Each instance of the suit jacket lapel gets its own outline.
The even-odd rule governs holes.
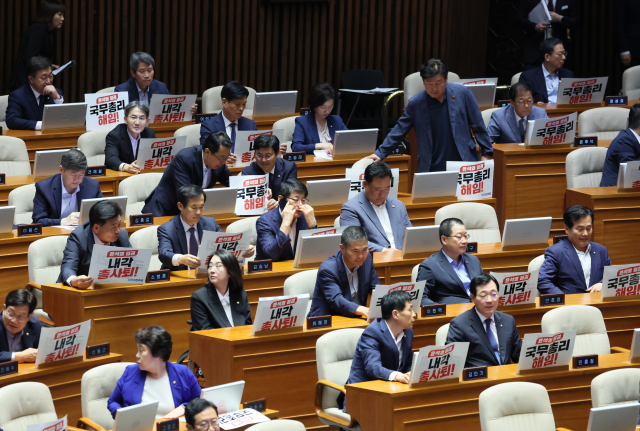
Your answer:
[[[570,241],[563,241],[566,254],[573,265],[583,286],[586,286],[586,282],[583,270],[576,251]]]
[[[447,85],[445,95],[445,99],[447,102],[448,111],[452,134],[455,143],[455,128],[457,112],[457,106],[455,97],[456,93],[453,86]]]
[[[225,327],[230,327],[231,325],[228,319],[218,295],[215,287],[207,289],[210,301],[210,307],[214,314],[218,319],[221,324]],[[231,301],[231,292],[230,294],[230,303]]]
[[[241,298],[239,292],[235,291],[230,291],[230,306],[232,311],[232,315],[234,326],[244,326],[246,322],[245,321],[244,312],[240,308],[240,302]]]
[[[397,248],[403,245],[398,243],[399,238],[405,233],[400,231],[405,229],[405,226],[400,224],[398,217],[398,213],[399,209],[395,207],[392,202],[391,198],[387,198],[386,203],[387,210],[396,248]]]
[[[544,66],[540,66],[535,68],[535,75],[537,83],[544,97],[543,103],[548,103],[548,95],[546,87],[545,77],[542,68]]]
[[[444,255],[444,251],[441,250],[438,256],[441,265],[445,270],[453,279],[464,293],[466,296],[466,290],[460,278],[455,271],[452,266]]]
[[[196,166],[194,167],[196,174],[197,179],[196,185],[201,186],[204,178],[203,165],[203,150],[200,146],[195,153],[195,158],[196,158],[195,162]],[[214,176],[214,170],[211,170],[210,180],[212,180]]]
[[[379,219],[372,205],[366,197],[364,192],[360,192],[358,195],[358,200],[361,206],[365,213],[369,218],[384,237],[388,239]]]
[[[590,242],[591,247],[590,252],[591,269],[590,274],[589,287],[601,281],[600,279],[594,279],[596,275],[596,271],[593,269],[599,266],[600,265],[599,258],[596,251],[594,250],[593,243]]]
[[[485,328],[480,319],[477,312],[475,306],[469,313],[471,322],[471,326],[483,341],[484,344],[488,350],[489,355],[495,363],[498,366],[497,359],[494,354],[493,349],[489,341]]]
[[[341,286],[346,286],[346,292],[343,287],[343,295],[348,299],[346,300],[351,300],[351,296],[350,287],[348,279],[344,262],[343,263],[342,252],[337,257],[337,262],[340,281]]]
[[[126,124],[121,130],[120,135],[121,143],[121,147],[124,151],[126,156],[131,160],[135,160],[135,155],[134,155],[132,146],[127,129]]]
[[[53,179],[53,201],[55,206],[54,210],[54,214],[61,215],[61,210],[62,188],[62,184],[61,175],[60,175]]]
[[[520,132],[513,107],[509,106],[506,111],[506,118],[509,125],[514,135],[518,139],[520,139]],[[525,128],[526,130],[526,126],[525,124]]]
[[[334,127],[334,123],[335,123],[333,118],[330,114],[327,118],[327,125],[330,136],[333,142],[335,138],[335,133],[336,131]],[[316,131],[317,133],[317,128]]]
[[[506,353],[506,347],[508,340],[505,338],[506,336],[502,327],[502,319],[498,313],[494,312],[494,319],[496,327],[496,331],[498,335],[498,339],[499,351],[501,359],[501,364],[505,364],[508,360]]]
[[[394,361],[394,365],[393,369],[398,371],[399,367],[399,352],[393,336],[390,332],[385,321],[381,319],[379,322],[380,329],[383,334],[383,339],[389,346],[390,351],[393,352]]]
[[[306,115],[307,119],[307,127],[314,144],[317,143],[321,143],[317,128],[317,124],[315,120],[315,116],[312,114]]]
[[[188,248],[186,240],[186,236],[181,220],[180,215],[174,216],[174,224],[175,232],[179,242],[180,248],[180,254],[188,254]]]
[[[35,96],[29,84],[25,84],[25,86],[23,87],[26,100],[27,100],[30,105],[33,112],[38,112],[42,113],[42,109],[44,108],[38,105],[38,101]],[[44,102],[43,100],[43,104],[44,106]]]

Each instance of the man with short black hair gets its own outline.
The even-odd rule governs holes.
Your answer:
[[[464,223],[456,218],[448,218],[441,222],[439,229],[440,240],[442,245],[441,251],[432,255],[421,263],[418,272],[417,281],[425,280],[425,288],[422,300],[422,305],[436,303],[454,304],[459,303],[467,303],[471,301],[469,288],[471,280],[477,275],[483,273],[479,259],[474,255],[466,253],[467,243],[470,236],[466,231]]]
[[[620,163],[640,160],[640,103],[632,106],[629,111],[628,125],[626,129],[622,130],[611,143],[607,150],[600,187],[616,186],[619,173]]]
[[[363,185],[364,190],[342,205],[340,216],[340,226],[360,226],[364,228],[369,238],[369,249],[375,252],[386,250],[402,249],[406,228],[412,226],[404,203],[389,196],[393,179],[391,169],[385,162],[374,162],[365,168]]]
[[[209,429],[215,430],[219,429],[218,420],[218,409],[213,403],[203,398],[194,398],[185,408],[185,419],[188,431],[205,431]]]
[[[35,295],[26,289],[19,289],[9,292],[4,303],[4,308],[0,316],[2,324],[0,327],[0,362],[4,362],[14,360],[21,362],[35,362],[37,354],[37,350],[42,326],[38,318],[33,315],[37,302]]]
[[[102,200],[92,206],[89,212],[89,220],[76,228],[69,236],[64,250],[60,273],[57,282],[81,289],[85,289],[91,286],[94,282],[93,278],[88,276],[94,244],[110,246],[131,248],[127,231],[120,227],[123,215],[123,211],[119,204],[112,200]]]
[[[338,315],[349,317],[362,316],[367,319],[369,311],[367,300],[376,285],[380,284],[380,280],[375,270],[372,257],[368,249],[368,237],[366,232],[362,227],[350,226],[345,229],[341,236],[340,250],[321,264],[318,271],[309,316]]]
[[[545,259],[539,271],[538,288],[541,294],[558,293],[572,294],[577,293],[592,293],[601,291],[604,267],[612,265],[606,247],[591,241],[593,230],[593,211],[586,207],[575,205],[566,210],[563,216],[565,231],[568,238],[548,247],[545,252]]]
[[[77,225],[81,203],[83,199],[102,198],[99,182],[92,178],[86,177],[87,160],[85,155],[80,150],[73,148],[63,154],[59,168],[60,173],[56,174],[51,177],[35,183],[36,192],[33,202],[32,223],[40,223],[44,226]]]

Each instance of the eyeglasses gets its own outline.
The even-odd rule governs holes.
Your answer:
[[[495,293],[487,294],[483,293],[483,294],[478,295],[478,298],[482,300],[486,300],[490,298],[492,299],[496,299],[498,297],[498,293],[496,291]]]
[[[51,74],[49,75],[45,75],[38,77],[38,80],[41,82],[46,82],[48,80],[53,80],[54,76],[55,75]]]
[[[195,425],[199,429],[217,428],[218,426],[218,419],[212,419],[212,420],[208,422],[203,422]]]
[[[532,105],[533,103],[533,99],[529,99],[525,100],[520,100],[516,102],[519,106],[523,106]]]
[[[28,315],[24,315],[16,316],[10,308],[7,308],[5,311],[7,315],[7,317],[11,320],[15,320],[21,323],[23,323],[29,320],[29,316]]]
[[[128,116],[129,119],[134,122],[138,120],[142,122],[146,121],[147,117],[145,116]]]
[[[287,198],[288,201],[294,205],[306,205],[309,201],[308,199],[296,200],[298,199]]]
[[[568,51],[562,51],[557,53],[557,55],[560,57],[564,57],[566,58],[568,53],[566,52]]]
[[[213,154],[218,160],[224,163],[228,160],[230,156],[224,156],[220,157],[215,154]]]
[[[463,238],[468,240],[469,239],[471,235],[467,233],[468,234],[458,234],[454,236],[448,236],[446,237],[456,238],[458,240],[462,240]]]
[[[257,153],[256,153],[256,159],[261,160],[268,161],[275,155],[272,153],[265,154]]]

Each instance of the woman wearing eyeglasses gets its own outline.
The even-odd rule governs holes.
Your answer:
[[[251,312],[247,294],[243,287],[243,281],[241,268],[235,256],[227,250],[219,249],[210,256],[207,270],[209,279],[205,286],[193,293],[191,299],[191,310],[192,330],[196,331],[210,329],[248,325],[252,325]]]

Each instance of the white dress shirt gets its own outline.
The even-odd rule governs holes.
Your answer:
[[[127,133],[129,137],[131,143],[134,156],[134,159],[136,159],[136,153],[139,143],[140,137],[140,133],[137,138],[132,137],[128,130],[127,129]],[[126,163],[121,163],[119,166],[119,170],[122,171],[123,167]]]
[[[149,104],[148,95],[149,87],[147,87],[147,90],[143,91],[138,85],[136,81],[136,87],[138,92],[139,100],[140,102],[144,102],[148,104]]]
[[[499,349],[499,342],[496,325],[495,322],[495,316],[493,313],[490,319],[491,321],[490,327]],[[487,318],[480,313],[479,312],[477,308],[475,308],[476,313],[477,313],[480,319],[483,327],[486,331],[486,326],[485,321],[489,318]]]
[[[158,379],[154,379],[148,376],[146,377],[141,398],[141,403],[156,401],[159,402],[156,415],[156,419],[161,419],[167,414],[175,409],[168,373],[167,372],[164,376]]]
[[[377,206],[372,203],[371,204],[384,230],[388,240],[390,244],[390,248],[396,248],[393,234],[387,207],[385,200],[381,205]]]
[[[394,339],[397,348],[399,353],[399,370],[402,366],[403,352],[403,348],[402,346],[403,342],[403,338],[406,337],[403,330],[398,337]],[[401,372],[397,371],[393,371],[390,375],[388,379],[390,381],[394,381],[395,377]],[[387,322],[385,322],[390,333],[393,339],[393,333]]]
[[[237,134],[238,130],[238,122],[237,120],[232,122],[225,117],[224,112],[222,115],[225,127],[225,131],[230,139],[231,139],[231,135],[232,129],[229,124],[235,124],[235,129]]]
[[[559,76],[557,71],[553,74],[549,73],[545,67],[543,63],[542,66],[543,74],[545,78],[546,88],[548,96],[548,103],[557,103],[557,95],[559,83]]]
[[[208,187],[210,181],[211,175],[211,169],[206,166],[204,159],[204,150],[202,153],[203,179],[202,186],[203,190],[204,189]]]
[[[32,86],[31,88],[33,93],[36,99],[36,102],[39,107],[40,104],[40,100],[39,98],[42,93],[37,92]],[[55,104],[59,104],[63,103],[63,98],[62,96],[58,99],[53,99],[53,100]],[[42,128],[42,121],[38,121],[36,125],[35,131],[36,130],[41,130]]]
[[[103,245],[108,246],[111,244],[107,242],[102,242],[96,235],[95,233],[92,233],[94,238],[94,243],[98,245]],[[71,286],[71,283],[76,277],[77,279],[77,275],[73,275],[69,276],[67,280],[66,279],[67,284]]]
[[[191,226],[183,220],[181,216],[179,216],[185,232],[186,237],[186,241],[187,247],[189,247],[190,242],[191,234],[188,230],[193,226]],[[178,266],[178,260],[183,254],[174,254],[172,258],[172,266]],[[196,235],[196,240],[199,246],[200,244],[200,240],[197,234],[197,225],[193,225]],[[193,254],[188,248],[188,255],[189,254]]]
[[[629,128],[637,140],[639,145],[640,145],[640,135],[637,134],[633,129]]]
[[[62,192],[61,209],[61,219],[66,217],[70,214],[74,212],[78,212],[77,194],[80,189],[79,185],[70,195],[65,187],[61,175],[61,188]]]
[[[316,120],[317,129],[320,141],[320,143],[329,143],[332,141],[330,135],[328,128],[328,121],[326,122],[324,127],[323,127],[319,125]]]
[[[230,324],[231,327],[235,326],[234,325],[230,304],[229,290],[227,287],[227,292],[223,295],[216,289],[215,289],[219,299],[222,305],[228,320],[229,320]]]
[[[357,300],[358,288],[359,285],[358,274],[357,272],[359,268],[359,266],[354,267],[353,271],[350,271],[343,257],[343,261],[347,275],[347,278],[350,286],[351,298],[347,298],[350,300],[357,303],[358,302],[353,299]],[[362,303],[357,305],[363,305]]]
[[[586,284],[586,288],[589,288],[591,269],[591,255],[590,257],[591,247],[589,243],[585,252],[580,251],[574,247],[581,265],[583,272]]]

